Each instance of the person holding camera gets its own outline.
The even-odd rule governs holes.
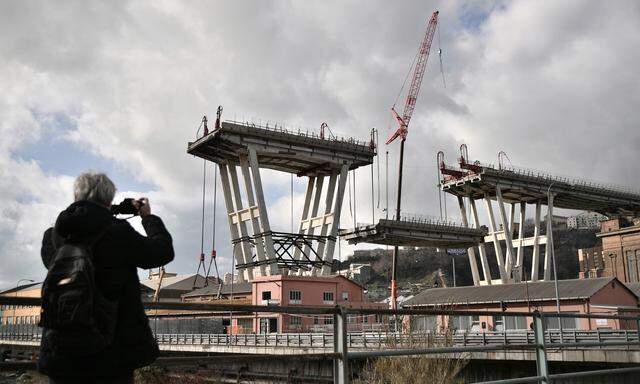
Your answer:
[[[39,371],[49,377],[51,383],[133,383],[133,370],[153,363],[159,354],[158,346],[152,333],[143,307],[137,268],[153,268],[163,266],[174,259],[172,239],[159,216],[152,215],[148,199],[126,199],[120,206],[111,205],[117,188],[104,173],[84,172],[77,177],[74,184],[75,202],[59,214],[54,227],[47,229],[44,234],[41,252],[42,260],[48,271],[42,290],[42,304],[40,324],[43,328],[38,365]],[[126,220],[116,218],[115,214],[128,212],[140,216],[147,236],[140,235]]]

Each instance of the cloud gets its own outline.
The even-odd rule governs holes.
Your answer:
[[[443,148],[452,161],[460,143],[467,142],[472,158],[492,162],[499,150],[505,150],[516,164],[619,183],[632,183],[640,140],[638,128],[639,73],[635,70],[640,44],[639,6],[631,1],[608,5],[597,1],[539,2],[407,2],[400,6],[387,2],[228,2],[224,3],[119,1],[106,3],[69,2],[64,7],[51,3],[12,2],[0,4],[0,161],[1,167],[0,196],[3,200],[1,260],[12,267],[0,269],[0,285],[9,285],[20,277],[42,273],[36,265],[40,233],[69,201],[72,175],[16,155],[27,145],[43,145],[56,125],[46,116],[63,116],[65,123],[54,130],[61,140],[92,155],[85,161],[122,171],[125,195],[147,195],[174,235],[178,257],[171,269],[184,273],[195,271],[200,245],[202,161],[186,155],[186,145],[193,137],[203,114],[213,115],[218,104],[225,105],[224,118],[280,121],[294,128],[316,130],[326,121],[335,132],[367,139],[372,126],[378,128],[382,142],[396,128],[389,113],[433,9],[441,9],[440,42],[448,87],[443,89],[437,53],[433,48],[407,142],[403,210],[438,215],[435,152]],[[289,176],[271,172],[264,178],[274,226],[290,229]],[[394,207],[398,145],[380,146],[382,205],[385,201],[385,152],[389,150],[389,204]],[[357,221],[370,221],[370,169],[357,170]],[[228,229],[219,193],[217,240],[220,265],[230,265]],[[211,194],[207,198],[206,248],[211,248]],[[295,179],[296,217],[304,191],[304,180]],[[346,200],[342,227],[353,221]],[[353,248],[343,246],[343,256]]]

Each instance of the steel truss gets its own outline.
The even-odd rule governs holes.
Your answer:
[[[234,245],[246,242],[250,242],[254,247],[258,239],[270,236],[273,242],[276,259],[266,260],[258,260],[257,256],[253,255],[252,262],[236,265],[237,269],[252,268],[275,264],[279,268],[286,269],[297,272],[302,271],[311,271],[315,268],[322,268],[326,266],[331,269],[333,263],[323,260],[322,254],[318,253],[316,244],[326,244],[327,241],[336,241],[335,236],[308,235],[299,233],[277,232],[272,232],[268,233],[262,233],[252,236],[241,237],[232,241]],[[298,259],[294,256],[299,254]]]

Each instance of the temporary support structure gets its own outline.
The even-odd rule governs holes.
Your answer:
[[[259,276],[293,273],[301,275],[330,275],[345,188],[349,171],[372,163],[375,149],[371,143],[333,137],[328,140],[319,136],[249,123],[226,121],[217,125],[216,129],[188,145],[188,153],[218,163],[236,267],[241,281],[247,281]],[[270,223],[261,174],[261,169],[271,169],[285,172],[308,178],[302,215],[297,233],[273,231]],[[320,206],[324,195],[324,207]],[[325,181],[328,177],[328,183],[325,189]]]

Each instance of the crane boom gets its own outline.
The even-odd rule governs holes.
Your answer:
[[[436,30],[439,11],[434,11],[429,22],[423,39],[421,44],[413,74],[412,81],[407,96],[402,117],[396,112],[394,107],[392,107],[392,112],[400,126],[387,141],[387,145],[399,137],[406,140],[408,126],[413,113],[424,75],[428,59],[433,38]]]
[[[439,11],[434,11],[430,19],[423,39],[420,46],[410,88],[409,88],[402,118],[396,111],[394,107],[390,108],[399,125],[399,127],[386,142],[388,145],[398,137],[401,137],[398,169],[397,200],[395,220],[401,220],[401,203],[404,150],[408,125],[412,116],[424,74],[433,38],[436,30]],[[397,264],[399,249],[396,244],[393,252],[391,278],[391,298],[390,303],[393,310],[397,309]]]

